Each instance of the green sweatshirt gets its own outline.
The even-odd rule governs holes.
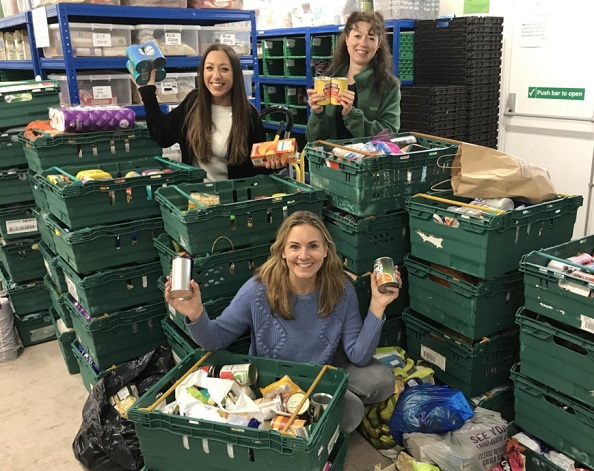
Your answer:
[[[357,107],[353,107],[350,113],[343,118],[346,128],[350,131],[354,138],[371,137],[388,128],[396,133],[400,127],[400,85],[395,85],[389,90],[382,94],[373,87],[373,69],[369,66],[354,77],[356,85]],[[332,105],[326,105],[321,113],[317,114],[310,112],[306,133],[306,140],[310,142],[320,139],[337,139],[337,134],[335,113],[342,111],[342,106]],[[345,76],[348,70],[348,63],[337,70],[335,76]]]

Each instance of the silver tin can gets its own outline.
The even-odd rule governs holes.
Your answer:
[[[191,280],[191,272],[192,260],[184,257],[175,257],[172,262],[171,276],[170,280],[171,286],[170,297],[174,299],[183,300],[190,299],[193,295],[190,284]]]

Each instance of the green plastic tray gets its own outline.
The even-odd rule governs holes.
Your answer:
[[[68,371],[71,374],[76,374],[80,372],[80,367],[72,351],[71,345],[75,338],[75,333],[73,329],[69,329],[65,331],[60,332],[57,322],[60,317],[54,308],[52,306],[49,310],[50,319],[54,329],[55,335],[58,341],[58,343]]]
[[[97,372],[85,358],[85,357],[78,349],[79,343],[75,338],[71,345],[72,352],[78,364],[84,387],[90,393],[96,383],[108,373],[108,371],[99,369]]]
[[[283,468],[299,470],[322,470],[338,437],[347,381],[347,373],[341,369],[326,370],[313,391],[329,393],[334,397],[320,419],[311,430],[309,439],[285,435],[273,430],[267,431],[167,414],[157,411],[148,412],[144,409],[153,404],[159,395],[178,379],[204,355],[204,351],[196,350],[187,356],[150,389],[130,408],[128,414],[135,426],[145,464],[150,469],[177,471],[194,471],[198,462],[202,469],[276,471]],[[258,371],[258,388],[269,384],[287,374],[304,390],[309,389],[322,367],[312,363],[301,363],[235,354],[224,351],[216,351],[208,359],[207,364],[254,364]],[[174,399],[171,394],[167,400]]]
[[[270,253],[268,245],[260,245],[224,252],[218,252],[211,255],[193,258],[192,267],[192,277],[200,286],[202,297],[206,300],[235,295],[244,283],[253,276],[254,270],[267,260]],[[177,255],[172,246],[172,238],[164,232],[153,241],[160,257],[162,274],[166,276],[170,274],[172,261]]]
[[[35,203],[36,209],[44,213],[50,213],[49,205],[45,191],[40,183],[36,173],[31,170],[26,172],[26,177],[29,181]]]
[[[24,347],[28,347],[56,339],[56,337],[50,316],[49,311],[43,311],[22,315],[16,314],[14,323],[22,343]]]
[[[41,278],[45,275],[46,271],[43,258],[38,248],[39,239],[22,239],[15,241],[2,241],[0,244],[0,261],[12,282],[18,283]]]
[[[386,320],[382,329],[378,345],[378,347],[389,347],[398,346],[406,349],[406,334],[403,321],[401,316]]]
[[[48,291],[43,281],[39,280],[18,284],[11,281],[0,268],[0,279],[9,297],[14,313],[23,316],[27,314],[35,313],[48,310],[51,303],[51,299]]]
[[[166,313],[164,301],[113,312],[106,316],[95,318],[89,323],[69,300],[64,303],[72,318],[77,340],[92,357],[100,368],[105,369],[111,366],[129,361],[145,354],[165,342],[165,337],[161,325],[161,321]]]
[[[515,422],[517,426],[545,442],[560,452],[589,467],[594,467],[594,409],[562,394],[526,376],[518,371],[518,365],[514,365],[510,373],[515,385]]]
[[[391,257],[398,265],[404,258],[405,254],[410,253],[410,240],[408,220],[408,212],[400,211],[364,218],[358,218],[343,211],[328,206],[323,209],[323,215],[326,226],[331,235],[343,264],[344,268],[358,274],[362,274],[373,270],[374,262],[377,258],[386,256]]]
[[[52,254],[56,254],[56,248],[55,246],[54,237],[47,221],[49,214],[43,211],[38,208],[33,208],[32,213],[35,219],[37,225],[38,233],[41,237],[41,241],[45,244],[45,246]]]
[[[251,178],[204,183],[196,183],[176,185],[160,188],[156,193],[156,198],[159,203],[166,232],[171,235],[192,255],[200,255],[214,252],[219,242],[223,244],[231,243],[235,248],[239,248],[272,242],[279,226],[288,215],[298,210],[309,210],[321,216],[325,193],[301,182],[273,175],[260,175]],[[216,194],[220,197],[220,204],[188,210],[188,203],[192,192]]]
[[[79,229],[92,226],[144,219],[159,216],[160,210],[154,194],[159,187],[189,181],[201,181],[206,174],[204,170],[159,157],[155,157],[123,162],[99,164],[93,165],[115,177],[113,180],[82,182],[74,177],[81,168],[69,167],[53,167],[40,173],[35,177],[38,184],[44,191],[51,213],[71,229]],[[61,187],[47,180],[47,175],[66,174],[72,182]],[[141,172],[148,169],[168,169],[172,172],[124,178],[129,171]]]
[[[68,295],[66,291],[61,291],[53,282],[49,274],[44,276],[44,283],[49,293],[51,302],[51,306],[56,312],[60,317],[68,328],[73,328],[72,319],[70,313],[65,304]]]
[[[405,264],[409,274],[409,285],[410,307],[425,316],[472,339],[479,339],[514,326],[515,314],[524,301],[523,274],[517,270],[489,280],[478,280],[477,284],[459,278],[449,273],[440,270],[423,261],[406,255]]]
[[[406,208],[410,215],[411,253],[414,257],[445,266],[485,279],[497,277],[507,272],[517,270],[522,256],[533,250],[558,244],[571,239],[578,209],[583,203],[582,196],[568,196],[529,206],[524,209],[511,210],[499,215],[485,212],[482,217],[467,216],[448,209],[453,204],[431,200],[416,194],[406,201]],[[460,226],[456,227],[442,224],[436,220],[446,217],[457,219]],[[446,200],[469,203],[472,199],[447,195]]]
[[[42,257],[45,269],[53,284],[62,292],[67,292],[68,288],[65,279],[63,271],[59,263],[59,256],[54,253],[42,240],[37,246]]]
[[[82,133],[68,133],[53,135],[41,134],[32,139],[26,137],[22,132],[18,137],[22,144],[28,165],[36,174],[53,167],[77,166],[81,168],[93,168],[98,164],[112,163],[157,156],[162,156],[162,148],[151,138],[146,125],[137,124],[135,128],[122,130]]]
[[[15,129],[11,129],[0,131],[0,168],[4,168],[17,167],[22,168],[28,166],[22,144],[19,142],[18,137],[19,133],[24,129],[20,128],[17,128]]]
[[[177,363],[191,353],[196,348],[180,330],[176,324],[168,317],[166,317],[161,320],[161,324],[167,343],[171,348]]]
[[[4,240],[18,239],[33,236],[39,234],[38,225],[37,221],[32,212],[35,207],[35,204],[23,204],[13,205],[0,206],[0,234]]]
[[[46,220],[52,231],[57,254],[73,268],[79,274],[90,273],[132,264],[153,261],[159,258],[152,239],[163,232],[163,222],[160,217],[106,225],[96,226],[75,230],[70,230],[54,217],[49,215]]]
[[[513,420],[515,415],[514,408],[513,382],[507,381],[506,383],[487,392],[487,393],[473,397],[467,398],[472,408],[479,407],[494,411],[499,412],[504,419],[509,422]]]
[[[33,80],[24,80],[15,82],[0,82],[0,129],[5,129],[28,125],[31,121],[48,119],[48,108],[52,106],[60,106],[59,94],[60,88],[57,81],[47,80],[40,82]]]
[[[593,408],[594,408],[594,397],[592,393],[594,389],[594,335],[551,320],[521,307],[517,313],[516,320],[520,327],[520,349],[521,373]]]
[[[403,319],[406,327],[407,349],[408,353],[412,358],[423,359],[436,366],[434,370],[435,378],[461,391],[466,395],[472,397],[486,392],[506,382],[509,378],[509,369],[518,359],[519,351],[518,332],[516,328],[495,335],[485,341],[477,342],[447,332],[442,325],[432,322],[407,307],[403,315]]]
[[[334,155],[330,146],[308,143],[304,149],[308,161],[311,185],[326,190],[331,205],[359,217],[382,214],[388,212],[404,209],[406,198],[416,193],[430,191],[434,185],[450,180],[450,166],[458,149],[458,145],[432,138],[415,135],[417,143],[428,149],[406,154],[391,154],[354,161],[345,160]],[[365,143],[373,138],[369,137],[356,139],[330,141],[346,147],[356,143]],[[401,136],[410,135],[404,132]]]
[[[22,168],[0,169],[0,205],[10,205],[18,203],[33,202],[34,198],[30,184],[27,178],[27,168]]]
[[[59,259],[59,263],[63,270],[70,295],[81,304],[91,317],[95,317],[143,304],[150,304],[163,300],[163,294],[158,288],[157,283],[161,270],[159,262],[153,262],[117,268],[85,276],[78,275],[65,261]]]
[[[543,315],[561,323],[587,331],[594,334],[594,283],[548,268],[547,264],[555,258],[560,259],[575,255],[581,252],[592,254],[594,250],[594,234],[580,239],[571,241],[552,247],[531,252],[523,256],[520,265],[520,269],[524,274],[525,298],[525,305],[526,309]]]

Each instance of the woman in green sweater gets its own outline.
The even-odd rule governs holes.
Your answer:
[[[347,139],[373,136],[387,128],[394,132],[398,132],[400,125],[400,83],[392,71],[392,60],[386,36],[383,16],[377,12],[356,12],[351,13],[340,36],[334,57],[324,75],[334,77],[347,77],[348,88],[340,95],[340,105],[317,105],[326,97],[312,89],[308,89],[308,103],[311,109],[306,132],[306,139],[310,142],[319,139]]]

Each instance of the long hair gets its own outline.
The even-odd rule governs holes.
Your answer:
[[[350,56],[346,44],[346,39],[356,27],[356,23],[361,22],[365,22],[371,25],[370,32],[373,32],[378,39],[378,49],[370,64],[374,71],[373,85],[375,89],[382,92],[387,90],[399,82],[392,70],[392,57],[387,40],[383,16],[380,12],[360,11],[354,11],[349,15],[343,31],[339,37],[336,50],[330,63],[324,75],[332,76],[340,66],[350,63]]]
[[[211,51],[222,51],[226,53],[229,59],[233,75],[233,86],[231,91],[232,113],[232,125],[228,143],[228,164],[236,165],[249,158],[248,137],[250,130],[252,106],[248,100],[245,90],[240,60],[234,49],[227,45],[217,43],[210,46],[205,52],[199,65],[197,85],[198,93],[189,107],[185,123],[188,144],[194,154],[200,161],[205,163],[210,161],[212,157],[212,139],[213,127],[211,107],[212,103],[212,96],[204,82],[204,71],[206,59]]]
[[[338,301],[344,290],[345,277],[340,259],[337,254],[335,245],[328,231],[320,217],[309,211],[297,211],[289,216],[278,229],[275,242],[271,245],[269,259],[256,271],[256,279],[262,282],[266,287],[266,295],[273,315],[278,315],[286,319],[293,319],[292,304],[294,294],[291,288],[289,277],[289,272],[286,261],[282,256],[291,229],[297,226],[305,224],[312,226],[320,231],[327,247],[327,255],[323,262],[321,267],[316,276],[317,287],[319,291],[319,314],[322,318],[328,316]]]

